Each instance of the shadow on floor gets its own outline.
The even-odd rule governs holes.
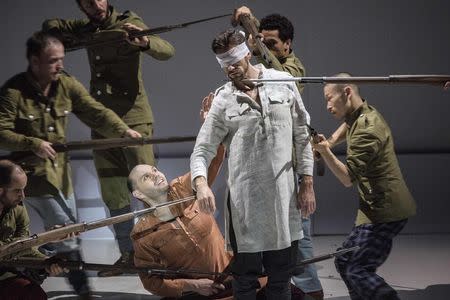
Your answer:
[[[446,300],[450,299],[450,284],[442,284],[438,285],[433,285],[429,286],[424,289],[413,290],[411,291],[402,290],[398,291],[399,296],[401,300],[426,300],[430,299],[435,300]],[[332,297],[326,299],[341,300],[350,300],[350,297]]]
[[[128,293],[106,292],[93,292],[92,299],[113,300],[156,300],[161,298],[157,296],[137,294]],[[79,298],[73,292],[69,291],[54,291],[50,292],[47,292],[48,298],[50,300],[78,300]]]

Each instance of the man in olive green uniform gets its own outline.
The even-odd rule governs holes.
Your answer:
[[[166,41],[156,36],[152,35],[121,42],[108,43],[93,47],[87,49],[91,73],[90,92],[97,100],[118,114],[126,124],[146,137],[151,137],[153,130],[153,117],[141,76],[141,52],[160,60],[166,60],[174,55],[174,48]],[[91,37],[97,40],[107,40],[123,36],[124,30],[129,32],[142,30],[147,28],[142,19],[134,13],[129,11],[120,13],[108,4],[108,0],[77,0],[78,5],[88,18],[83,20],[63,20],[59,19],[47,20],[43,25],[43,30],[55,30],[74,41]],[[145,164],[154,165],[153,151],[151,144],[141,147],[98,151],[94,151],[94,160],[101,186],[102,197],[110,211],[111,216],[122,214],[130,211],[130,197],[126,183],[127,177],[131,169],[138,164]],[[118,262],[126,262],[132,249],[132,245],[129,235],[133,226],[132,221],[114,225],[119,246],[122,256]],[[93,138],[102,138],[99,134],[93,133]],[[99,275],[113,275],[102,271]]]
[[[259,21],[252,13],[248,7],[243,6],[235,10],[232,23],[237,26],[240,14],[248,14],[252,20],[256,23],[263,42],[269,50],[267,60],[271,62],[270,66],[265,59],[264,60],[256,46],[253,37],[249,37],[248,42],[253,54],[256,58],[258,62],[263,64],[268,68],[272,68],[279,71],[284,71],[295,77],[301,77],[305,76],[306,72],[305,68],[298,57],[294,53],[293,49],[291,48],[294,36],[294,29],[292,23],[285,17],[278,14],[267,15]],[[308,295],[317,300],[323,299],[323,289],[317,274],[316,266],[312,263],[298,270],[299,274],[293,276],[293,281],[295,285]],[[299,261],[311,258],[313,257],[313,247],[311,233],[310,215],[315,211],[315,197],[311,197],[314,202],[304,202],[302,206],[302,226],[304,237],[299,240],[298,247],[299,251],[298,256]],[[312,176],[298,174],[299,178],[299,184],[301,189],[313,189],[313,180]],[[305,86],[297,82],[296,85],[301,94]]]
[[[345,121],[347,128],[347,155],[345,163],[340,162],[330,149],[330,145],[323,135],[319,135],[320,142],[313,146],[322,156],[328,166],[338,179],[347,187],[357,185],[359,193],[359,208],[354,229],[343,244],[343,248],[359,246],[359,250],[343,255],[335,260],[336,267],[347,286],[352,300],[358,299],[399,299],[397,293],[376,272],[377,268],[386,260],[391,250],[393,238],[401,231],[406,224],[408,218],[414,215],[416,209],[414,200],[408,189],[404,180],[395,154],[392,134],[388,125],[378,111],[361,98],[357,86],[352,84],[327,84],[324,88],[324,93],[327,104],[327,110],[338,119]],[[351,77],[346,73],[339,73],[337,77]]]
[[[68,116],[71,111],[86,124],[104,136],[113,137],[127,136],[132,137],[140,137],[139,133],[131,129],[112,111],[93,99],[86,90],[77,80],[63,72],[64,47],[59,39],[49,34],[38,32],[27,40],[27,56],[29,63],[28,70],[13,77],[4,84],[0,91],[0,148],[13,151],[12,157],[17,157],[21,154],[16,151],[30,151],[37,155],[30,155],[21,161],[21,166],[29,172],[29,184],[26,191],[27,195],[26,205],[34,208],[43,220],[46,230],[58,225],[76,222],[69,163],[67,153],[56,153],[52,147],[52,143],[64,143]],[[78,283],[73,283],[71,275],[78,272],[69,272],[69,279],[77,292],[83,293],[82,289],[87,285],[87,278],[83,283],[75,279]],[[76,246],[73,242],[64,242],[65,251],[69,251]]]
[[[0,160],[0,246],[7,244],[19,239],[29,237],[29,226],[30,222],[28,214],[25,208],[20,204],[24,198],[24,190],[27,183],[27,176],[21,167],[8,160]],[[45,273],[34,271],[28,271],[20,272],[14,269],[8,268],[2,268],[0,265],[0,299],[6,300],[11,299],[33,299],[38,300],[47,298],[46,294],[36,281],[42,281],[45,277]],[[14,257],[27,257],[43,258],[47,257],[34,248],[19,252],[7,259]],[[53,264],[44,270],[51,275],[57,275],[63,271],[57,264]]]

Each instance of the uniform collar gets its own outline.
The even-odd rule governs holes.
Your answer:
[[[295,57],[294,53],[292,49],[290,49],[289,54],[287,56],[280,58],[278,58],[278,61],[282,64],[283,64],[288,60],[286,59],[293,58]]]
[[[363,104],[351,113],[345,117],[345,121],[347,125],[347,126],[351,127],[356,120],[364,113],[369,110],[367,102],[363,99]]]
[[[42,89],[38,82],[36,81],[35,77],[32,72],[30,68],[28,68],[25,74],[25,76],[31,88],[36,94],[40,96],[44,96],[43,93]],[[51,82],[50,92],[48,97],[50,97],[54,92],[59,83],[60,79],[59,79],[56,81]]]

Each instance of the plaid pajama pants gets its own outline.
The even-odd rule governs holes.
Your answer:
[[[407,224],[407,219],[404,220],[386,223],[370,224],[366,224],[355,226],[343,244],[341,249],[357,246],[361,247],[357,251],[353,251],[336,258],[335,263],[336,267],[347,287],[352,300],[386,299],[399,299],[395,290],[386,283],[383,278],[376,274],[376,269],[385,262],[392,248],[392,240],[403,228]]]

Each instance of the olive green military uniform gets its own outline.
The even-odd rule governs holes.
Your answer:
[[[32,73],[28,71],[15,76],[5,83],[0,92],[0,148],[12,151],[13,158],[18,151],[33,151],[38,149],[43,140],[53,143],[62,143],[66,142],[65,135],[69,112],[73,113],[82,121],[102,134],[109,137],[121,137],[129,127],[112,111],[106,108],[100,103],[94,100],[83,86],[74,78],[66,74],[61,74],[58,80],[52,83],[48,97],[44,96],[40,87],[33,78]],[[67,153],[58,153],[55,160],[43,159],[33,156],[19,162],[28,173],[29,181],[26,191],[27,196],[36,197],[47,195],[59,196],[60,190],[65,197],[73,195],[70,166]]]
[[[151,137],[153,132],[153,116],[142,80],[141,69],[141,53],[145,53],[159,60],[166,60],[174,55],[174,48],[166,41],[157,36],[148,36],[149,44],[146,50],[124,41],[90,47],[87,50],[91,73],[90,88],[91,95],[106,106],[114,111],[133,129],[139,132],[145,137]],[[103,200],[108,207],[112,216],[130,212],[130,196],[127,186],[127,178],[131,169],[138,164],[144,164],[155,165],[152,145],[147,145],[133,148],[94,151],[94,161],[99,178]],[[120,14],[111,6],[109,7],[110,15],[102,24],[95,24],[86,19],[82,20],[67,20],[55,19],[44,22],[42,29],[52,31],[56,30],[76,43],[81,40],[92,39],[99,41],[117,40],[118,37],[123,37],[124,31],[120,28],[126,23],[130,23],[144,29],[148,28],[140,17],[129,11]],[[133,225],[131,221],[114,225],[120,250],[124,254],[132,250],[132,244],[129,235]],[[93,138],[101,138],[99,134],[93,133]]]
[[[352,113],[346,120],[349,127],[347,131],[347,155],[346,162],[352,182],[358,184],[359,198],[359,208],[355,225],[374,223],[384,223],[402,220],[414,215],[416,211],[416,206],[413,198],[404,180],[395,154],[393,138],[389,127],[383,118],[376,109],[364,102],[362,106]]]
[[[115,112],[133,129],[148,137],[152,135],[153,117],[141,76],[141,51],[159,60],[166,60],[174,55],[174,48],[166,41],[156,36],[148,36],[149,40],[148,48],[144,49],[130,44],[125,41],[92,47],[87,49],[91,73],[90,92],[97,100]],[[131,168],[138,164],[147,164],[154,165],[152,145],[116,150],[95,151],[94,158],[101,185],[103,199],[110,210],[118,210],[130,205],[130,198],[126,183],[127,177]],[[46,21],[43,25],[43,30],[56,30],[76,40],[93,38],[97,40],[105,40],[114,39],[123,35],[121,28],[125,23],[130,23],[145,29],[147,28],[142,19],[133,12],[118,13],[114,8],[110,7],[110,15],[101,25],[96,25],[88,20],[66,20],[56,19]],[[92,135],[96,138],[102,137],[96,134]]]
[[[19,239],[29,237],[29,226],[30,222],[28,214],[24,206],[19,205],[13,208],[5,209],[0,216],[0,246],[7,244]],[[13,257],[21,256],[42,258],[46,257],[34,248],[30,248],[32,249],[22,251],[10,257],[6,257],[2,259],[9,259]],[[17,276],[16,274],[9,272],[2,272],[0,268],[0,280],[2,280],[13,277]]]

